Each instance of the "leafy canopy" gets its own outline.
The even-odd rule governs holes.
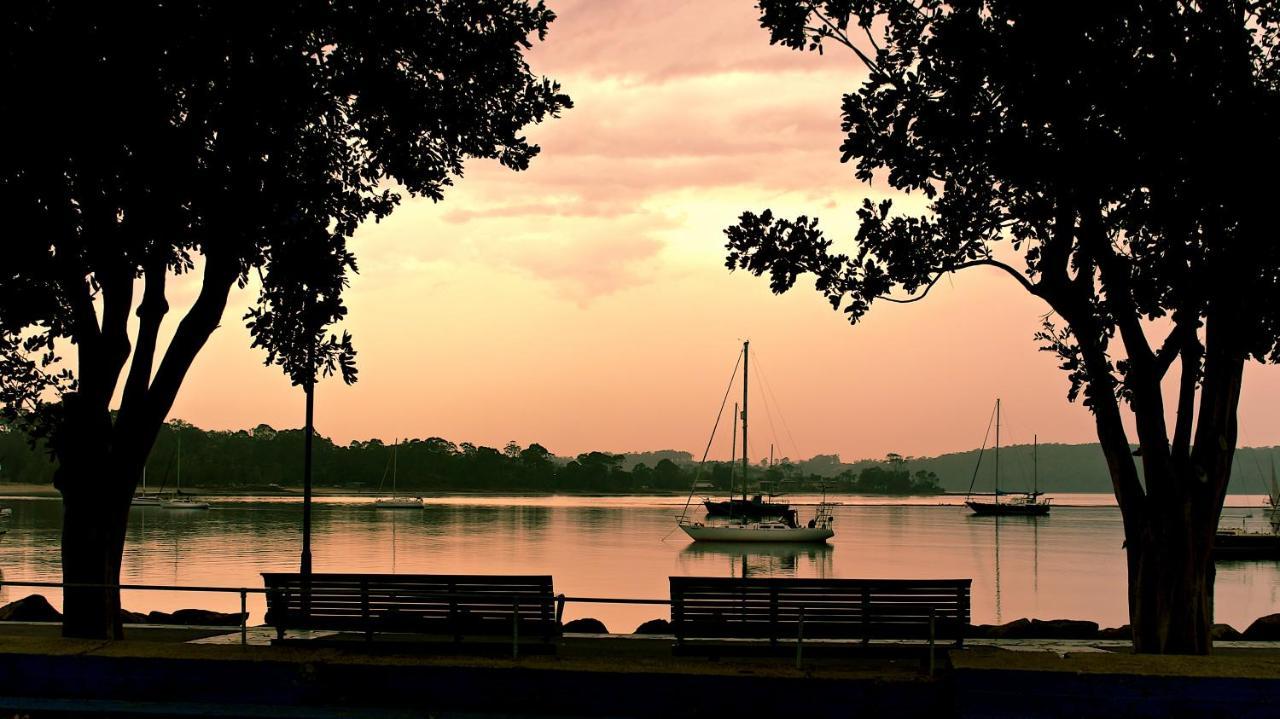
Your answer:
[[[82,4],[48,0],[9,6],[0,18],[0,75],[6,78],[6,109],[0,115],[0,133],[9,141],[0,161],[0,215],[6,218],[0,274],[0,403],[10,415],[57,414],[56,395],[99,407],[111,398],[127,358],[133,355],[121,411],[140,405],[166,411],[191,360],[217,322],[232,284],[260,281],[258,301],[245,317],[255,344],[296,383],[311,381],[317,369],[355,381],[354,351],[348,334],[326,336],[325,328],[345,316],[342,293],[357,263],[346,242],[362,221],[387,217],[405,193],[440,200],[468,158],[491,158],[514,170],[525,169],[538,150],[521,129],[572,106],[555,81],[532,74],[523,56],[534,38],[543,39],[555,15],[542,4],[520,0],[344,0],[249,3],[206,0]],[[202,271],[201,291],[159,366],[152,364],[159,324],[167,308],[166,277]],[[79,372],[73,374],[56,352],[68,340],[79,350]],[[135,304],[140,324],[131,343],[126,322]]]
[[[869,73],[859,89],[844,95],[842,161],[853,164],[856,178],[927,198],[928,210],[920,215],[896,213],[893,201],[862,201],[853,254],[837,252],[815,218],[747,212],[727,231],[728,266],[768,275],[774,292],[788,291],[801,274],[813,273],[818,291],[856,323],[876,301],[910,302],[920,299],[945,274],[976,266],[995,267],[1047,302],[1066,324],[1060,328],[1047,323],[1039,338],[1059,354],[1077,392],[1129,395],[1136,365],[1157,381],[1179,355],[1195,379],[1202,365],[1204,321],[1217,317],[1227,352],[1275,362],[1280,356],[1277,303],[1262,300],[1280,292],[1280,254],[1272,237],[1269,190],[1260,173],[1278,165],[1277,8],[1266,2],[1154,3],[1131,0],[1088,5],[1060,2],[897,0],[760,0],[761,21],[775,44],[821,51],[834,43],[861,56]],[[1153,319],[1173,330],[1159,347],[1147,342]],[[1123,353],[1108,352],[1117,333],[1124,339]],[[1105,358],[1089,372],[1087,355]]]

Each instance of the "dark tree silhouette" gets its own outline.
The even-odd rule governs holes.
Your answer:
[[[1280,262],[1263,172],[1274,170],[1278,159],[1277,11],[1273,2],[1151,3],[1126,0],[1086,7],[1064,2],[939,2],[935,0],[760,0],[761,21],[775,42],[795,49],[841,47],[856,54],[869,73],[860,89],[844,96],[842,160],[854,163],[858,180],[880,178],[899,191],[925,197],[929,208],[921,214],[895,213],[891,202],[863,201],[853,256],[837,253],[814,218],[780,219],[768,211],[744,214],[728,234],[728,267],[769,274],[774,292],[788,291],[802,273],[815,274],[817,289],[855,324],[876,301],[918,301],[946,274],[973,267],[992,267],[1047,304],[1057,318],[1037,336],[1069,375],[1071,401],[1081,395],[1094,416],[1125,526],[1134,646],[1141,652],[1202,653],[1210,650],[1214,573],[1211,552],[1237,439],[1236,412],[1245,360],[1276,361]],[[1175,420],[1168,426],[1162,380],[1176,362],[1181,369],[1172,396]],[[1122,418],[1123,404],[1133,412],[1143,472],[1141,480]]]
[[[64,500],[63,575],[66,582],[117,583],[130,501],[141,468],[195,356],[221,321],[231,287],[257,279],[262,290],[247,320],[255,344],[300,384],[318,368],[355,380],[351,338],[323,333],[345,314],[341,293],[356,265],[346,241],[362,221],[388,216],[404,193],[440,200],[467,158],[494,158],[514,171],[524,169],[539,150],[522,136],[522,129],[571,105],[556,83],[531,73],[523,54],[555,18],[543,5],[520,0],[185,2],[76,3],[49,0],[7,5],[0,15],[0,72],[7,89],[0,131],[10,142],[0,161],[0,216],[4,216],[4,270],[0,274],[0,402],[11,420],[28,424],[59,461],[55,482]],[[120,637],[118,592],[77,588],[66,592],[64,634],[85,637]],[[162,353],[158,347],[174,277],[199,292]]]

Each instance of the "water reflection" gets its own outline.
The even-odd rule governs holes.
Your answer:
[[[837,533],[828,545],[745,545],[692,543],[673,527],[684,497],[483,497],[430,498],[425,509],[403,512],[374,510],[368,497],[326,497],[315,503],[313,549],[316,570],[416,573],[550,574],[558,591],[573,596],[664,598],[672,575],[858,578],[973,578],[973,621],[988,623],[1022,617],[1089,619],[1113,627],[1127,622],[1126,572],[1121,514],[1100,497],[1059,503],[1051,518],[972,518],[963,506],[928,503],[849,502],[835,507]],[[262,587],[261,571],[297,571],[300,547],[301,506],[297,498],[218,498],[208,513],[175,512],[152,506],[132,510],[121,577],[129,583],[201,586]],[[55,499],[5,499],[15,510],[0,544],[0,564],[7,580],[59,580],[61,504]],[[1244,562],[1220,565],[1216,581],[1215,619],[1242,628],[1260,616],[1280,611],[1280,562]],[[238,596],[135,591],[123,597],[127,609],[167,611],[194,606],[225,611],[238,610]],[[663,612],[653,606],[569,604],[566,618],[592,616],[623,633]],[[1264,520],[1259,499],[1230,510],[1225,524]],[[37,591],[60,607],[57,591],[10,588],[0,590],[7,602]],[[260,621],[263,609],[259,595],[250,596],[252,621]]]
[[[792,577],[799,576],[821,578],[834,577],[832,566],[833,547],[826,544],[742,543],[728,542],[694,542],[681,549],[680,570],[695,569],[699,573],[705,573],[704,565],[723,567],[728,577]]]
[[[1038,596],[1039,586],[1039,522],[1043,519],[1048,521],[1048,517],[1030,516],[988,516],[970,515],[969,520],[976,522],[990,522],[993,526],[992,532],[993,560],[994,606],[995,624],[1003,623],[1001,569],[1001,523],[1011,523],[1020,528],[1030,527],[1031,562],[1030,567],[1032,596]]]

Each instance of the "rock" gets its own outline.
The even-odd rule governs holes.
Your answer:
[[[147,623],[148,619],[147,615],[126,610],[122,608],[120,611],[120,622],[126,624],[134,624]]]
[[[1089,639],[1100,638],[1098,625],[1094,622],[1062,619],[1044,620],[1022,618],[1000,625],[977,625],[972,627],[969,638],[1016,639]]]
[[[981,624],[983,625],[970,625],[966,634],[966,638],[975,639],[984,639],[991,638],[995,625]]]
[[[1258,618],[1243,632],[1242,639],[1256,641],[1273,641],[1280,640],[1280,614],[1272,614]]]
[[[1097,623],[1089,621],[1057,619],[1053,620],[1031,620],[1030,636],[1036,638],[1059,639],[1092,639],[1097,638],[1099,627]]]
[[[61,621],[62,614],[52,607],[43,595],[34,594],[0,607],[0,621],[55,622]]]
[[[147,622],[157,624],[173,624],[193,626],[240,626],[243,615],[239,613],[224,613],[200,609],[180,609],[170,614],[157,611],[150,612],[147,617]]]
[[[642,623],[634,632],[634,634],[671,634],[671,626],[669,621],[664,619],[654,619]]]
[[[989,628],[988,635],[991,638],[1004,639],[1015,639],[1030,638],[1031,621],[1025,618],[1020,618],[1004,624],[991,626]]]
[[[608,630],[602,622],[593,618],[580,618],[568,622],[563,625],[563,632],[568,633],[591,634],[607,634]]]
[[[1132,631],[1131,626],[1126,624],[1120,627],[1100,629],[1097,633],[1097,638],[1101,639],[1120,640],[1132,640]]]
[[[1210,631],[1210,639],[1216,641],[1231,641],[1240,639],[1242,636],[1240,632],[1227,624],[1213,624]]]

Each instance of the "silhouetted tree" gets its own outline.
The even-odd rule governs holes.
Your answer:
[[[64,499],[63,575],[66,582],[117,583],[130,501],[139,473],[191,363],[222,318],[230,289],[255,279],[260,286],[257,304],[246,317],[254,342],[298,384],[324,371],[355,380],[351,338],[325,334],[325,328],[346,313],[341,294],[356,263],[346,241],[363,220],[388,216],[404,192],[439,200],[468,157],[493,158],[510,169],[523,170],[539,150],[521,135],[522,129],[571,105],[556,83],[531,73],[523,56],[533,37],[542,39],[554,15],[541,4],[518,0],[469,0],[228,3],[203,0],[84,4],[48,0],[7,5],[0,13],[0,76],[5,77],[7,110],[0,115],[0,132],[11,142],[0,160],[0,213],[4,218],[4,271],[0,273],[0,402],[11,419],[29,422],[59,460],[56,483]],[[120,637],[118,592],[76,589],[65,592],[65,634],[86,637]],[[156,352],[174,274],[199,292],[163,353]],[[73,347],[75,369],[58,354]],[[137,327],[130,337],[130,315],[136,311]],[[108,411],[118,393],[118,414]]]
[[[1202,653],[1210,650],[1214,575],[1211,552],[1237,439],[1236,412],[1244,362],[1279,360],[1276,295],[1280,289],[1280,244],[1275,243],[1268,173],[1278,166],[1277,9],[1274,3],[1241,0],[1216,3],[1149,3],[1127,0],[1085,7],[1067,2],[939,2],[935,0],[760,0],[761,20],[776,44],[820,50],[834,42],[855,53],[869,73],[861,88],[844,96],[842,160],[854,162],[859,180],[881,177],[895,190],[925,198],[927,211],[897,214],[889,200],[861,204],[854,255],[836,253],[814,219],[747,213],[728,231],[728,266],[770,275],[774,292],[786,292],[801,274],[813,273],[818,291],[856,323],[876,301],[914,302],[947,274],[971,267],[993,267],[1045,302],[1059,319],[1037,336],[1068,372],[1071,401],[1081,394],[1093,414],[1125,525],[1131,622],[1137,651]],[[1161,381],[1176,361],[1180,366],[1173,426],[1168,427]],[[1141,482],[1120,413],[1123,402],[1133,412],[1145,481]]]

